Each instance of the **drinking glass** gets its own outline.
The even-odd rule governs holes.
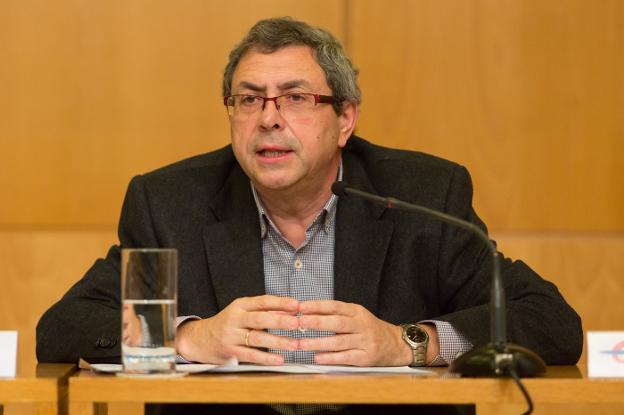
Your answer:
[[[121,258],[122,298],[122,352],[123,374],[165,374],[175,372],[175,327],[177,288],[177,249],[122,249]]]

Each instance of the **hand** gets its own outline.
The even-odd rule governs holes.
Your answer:
[[[142,346],[143,341],[142,324],[134,309],[133,305],[125,304],[122,309],[122,341],[125,346]]]
[[[299,339],[299,346],[301,350],[316,351],[315,360],[316,364],[330,364],[360,366],[398,366],[409,365],[412,361],[412,351],[402,338],[401,327],[380,320],[361,305],[335,301],[310,301],[301,303],[299,308],[300,312],[299,322],[301,329],[310,329],[334,332],[336,336]]]
[[[298,328],[297,312],[299,301],[289,298],[265,295],[263,296],[238,298],[216,315],[210,318],[185,322],[179,326],[176,335],[176,347],[181,356],[188,360],[198,362],[220,364],[234,356],[240,361],[273,365],[284,364],[283,356],[263,351],[259,348],[269,348],[293,351],[298,349],[298,341],[292,338],[274,335],[264,331],[268,329],[278,329],[293,330]]]

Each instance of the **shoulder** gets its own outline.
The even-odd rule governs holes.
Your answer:
[[[369,164],[397,165],[409,168],[411,166],[434,168],[443,170],[450,169],[456,169],[459,165],[452,161],[419,151],[408,150],[386,147],[374,144],[362,138],[353,135],[345,148],[345,153],[350,153]]]
[[[180,190],[187,188],[190,190],[199,189],[203,192],[213,193],[218,191],[231,173],[236,169],[238,165],[234,156],[230,144],[220,149],[207,153],[187,158],[135,177],[132,182],[140,181],[144,185],[155,190],[159,189],[163,190],[172,188]]]
[[[184,159],[165,166],[144,174],[143,176],[148,177],[168,176],[173,175],[182,174],[198,170],[202,171],[209,170],[226,170],[234,164],[235,160],[231,145],[226,146],[216,150]]]
[[[210,214],[212,204],[227,187],[242,192],[249,189],[248,182],[232,153],[230,146],[218,150],[186,159],[134,177],[129,184],[124,200],[120,222],[120,229],[147,229],[158,225],[179,230],[186,229],[189,233],[200,223],[206,223]]]
[[[378,194],[388,196],[394,196],[409,201],[417,202],[432,201],[432,199],[444,199],[449,189],[453,186],[458,184],[470,193],[471,183],[469,174],[465,167],[455,162],[422,152],[390,148],[373,144],[356,136],[352,136],[343,152],[343,160],[348,164],[357,166],[366,177]]]

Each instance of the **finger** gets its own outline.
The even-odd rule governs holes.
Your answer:
[[[339,365],[362,366],[368,366],[365,353],[363,350],[356,349],[346,350],[347,351],[330,352],[316,353],[314,359],[316,364],[329,365]]]
[[[269,311],[265,311],[268,313],[272,313],[278,315],[290,315],[295,316],[299,314],[298,310],[286,311],[277,311],[271,310]]]
[[[336,335],[334,336],[328,336],[312,338],[305,338],[299,339],[299,349],[306,351],[315,351],[319,352],[324,351],[344,351],[353,349],[357,347],[357,339],[355,335]]]
[[[357,323],[355,319],[341,315],[301,315],[298,320],[299,327],[306,330],[310,329],[324,331],[330,331],[336,333],[353,333],[357,331]]]
[[[245,362],[262,364],[267,365],[282,365],[284,362],[284,357],[278,354],[266,352],[259,349],[242,346],[235,348],[235,354],[237,358],[240,362]]]
[[[311,301],[301,302],[299,306],[299,310],[301,314],[313,314],[336,315],[356,316],[356,304],[348,303],[332,300],[318,300],[316,301]]]
[[[241,326],[248,328],[261,330],[268,329],[275,329],[294,330],[298,328],[300,324],[299,320],[295,315],[281,314],[263,311],[261,312],[246,312],[242,317]]]
[[[252,329],[247,337],[248,346],[252,348],[266,348],[291,351],[295,351],[299,349],[299,340],[289,337],[276,335],[262,331]]]
[[[287,297],[281,297],[269,295],[265,295],[261,296],[240,298],[236,300],[242,309],[248,311],[274,311],[297,312],[299,307],[299,302],[295,299]]]

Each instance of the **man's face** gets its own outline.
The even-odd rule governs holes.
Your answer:
[[[319,103],[308,111],[294,114],[283,109],[281,114],[277,109],[274,102],[267,102],[264,108],[252,114],[230,116],[232,144],[236,158],[259,191],[306,189],[312,189],[331,184],[335,179],[340,160],[340,148],[344,147],[353,129],[357,115],[356,104],[348,104],[343,114],[337,116],[331,104]],[[233,75],[232,84],[232,94],[246,94],[271,97],[298,92],[332,95],[323,71],[314,58],[312,50],[306,46],[289,46],[268,55],[252,49],[242,57]]]

